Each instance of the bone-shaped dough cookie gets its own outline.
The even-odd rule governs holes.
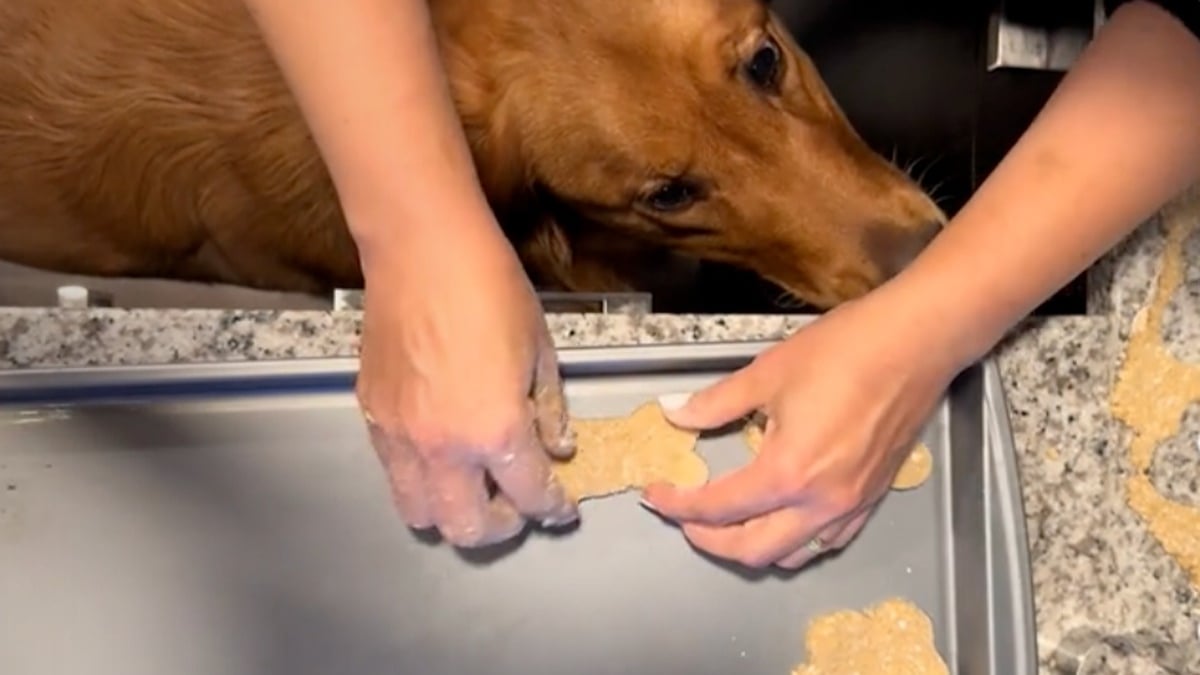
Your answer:
[[[852,675],[860,673],[890,673],[912,675],[948,675],[949,670],[935,647],[932,623],[925,613],[908,601],[892,598],[861,611],[841,610],[819,617],[811,623],[806,634],[807,663],[794,670],[792,675]]]
[[[932,454],[929,448],[923,443],[918,442],[904,461],[893,480],[891,488],[898,491],[908,490],[918,487],[928,479],[932,472],[933,462]],[[763,441],[764,427],[765,422],[763,417],[757,413],[744,425],[743,432],[746,443],[751,452],[755,454],[759,452]]]
[[[630,416],[571,420],[571,426],[576,436],[576,451],[572,458],[554,465],[554,472],[569,496],[579,501],[615,494],[661,481],[684,487],[696,487],[708,481],[709,469],[704,460],[695,452],[698,436],[697,432],[680,429],[669,424],[657,402],[641,405]]]

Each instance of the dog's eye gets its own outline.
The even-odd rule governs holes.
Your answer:
[[[651,209],[662,212],[672,212],[682,210],[692,205],[697,198],[698,190],[695,185],[683,180],[667,180],[654,188],[643,198],[643,202]]]
[[[768,37],[756,50],[744,67],[747,76],[756,86],[768,91],[775,91],[778,86],[782,60],[780,48],[774,38]]]

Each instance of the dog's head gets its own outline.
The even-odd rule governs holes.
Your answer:
[[[458,92],[485,185],[492,194],[532,188],[555,212],[554,226],[564,228],[602,229],[614,237],[630,237],[694,256],[748,268],[806,302],[823,309],[858,296],[900,271],[944,224],[945,216],[912,179],[866,147],[832,99],[814,65],[761,0],[564,0],[529,4],[504,30],[488,30],[490,44],[477,45],[473,68],[491,78]]]

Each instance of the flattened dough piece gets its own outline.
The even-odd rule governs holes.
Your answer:
[[[932,452],[924,443],[918,442],[914,447],[897,473],[891,486],[893,490],[902,491],[917,488],[925,482],[931,474],[933,466]],[[746,443],[752,453],[757,454],[762,446],[765,422],[763,417],[757,413],[744,425],[743,433]]]
[[[910,452],[894,478],[891,488],[895,490],[909,490],[918,487],[926,481],[932,472],[933,462],[932,453],[924,443],[918,442]]]
[[[916,606],[905,600],[892,598],[861,611],[844,610],[818,617],[809,626],[805,639],[808,661],[794,670],[792,675],[859,675],[863,674],[912,675],[949,675],[949,669],[936,650],[931,619]]]
[[[752,418],[748,420],[743,429],[744,438],[748,448],[752,454],[756,455],[760,452],[763,441],[764,435],[765,424],[762,418],[756,413]]]
[[[685,487],[699,486],[707,481],[710,472],[706,463],[695,451],[698,436],[696,432],[679,429],[668,422],[656,401],[639,406],[629,417],[578,419],[570,421],[576,436],[576,450],[572,459],[554,464],[554,472],[569,496],[580,501],[614,494],[662,481]]]

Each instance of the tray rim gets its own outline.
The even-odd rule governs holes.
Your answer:
[[[197,399],[243,395],[264,396],[351,390],[358,370],[357,356],[151,364],[55,367],[0,370],[0,408],[18,406],[57,406],[136,403],[148,400]],[[1032,675],[1037,672],[1036,617],[1027,526],[1007,397],[995,358],[988,356],[965,369],[955,381],[976,381],[981,391],[983,447],[993,447],[984,473],[1001,470],[986,483],[998,482],[1005,493],[987,501],[986,509],[999,508],[1003,529],[994,533],[985,513],[987,563],[990,571],[996,556],[996,543],[1007,556],[1012,595],[1005,602],[1014,610],[1011,618],[1017,671],[1011,675]],[[557,351],[563,378],[579,379],[626,374],[719,372],[735,370],[749,364],[755,356],[782,340],[767,340],[559,347]],[[989,608],[989,661],[995,666],[995,615]],[[995,604],[994,575],[988,573],[986,593],[992,609]],[[216,384],[232,382],[238,386],[212,389]]]
[[[52,384],[69,377],[74,383],[139,381],[172,378],[196,381],[226,377],[277,377],[298,374],[338,375],[357,374],[358,356],[296,357],[154,363],[53,366],[40,366],[0,369],[0,392],[24,386],[46,386],[44,382]],[[647,369],[665,361],[670,370],[694,370],[697,362],[707,369],[720,368],[719,362],[748,362],[757,354],[782,340],[764,340],[638,344],[620,344],[596,346],[565,346],[557,348],[558,360],[565,376],[575,374],[597,360],[625,362],[626,368]],[[680,366],[672,365],[680,362],[680,351],[686,357]]]
[[[1006,461],[993,457],[992,468],[999,464],[1001,475],[992,477],[992,481],[999,481],[1001,488],[1007,487],[1014,499],[1001,500],[1001,513],[1007,525],[1004,532],[1011,539],[1004,548],[1008,553],[1010,567],[1013,571],[1013,607],[1024,619],[1020,622],[1024,629],[1013,630],[1014,649],[1027,654],[1024,663],[1018,664],[1024,674],[1033,675],[1038,672],[1037,628],[1036,602],[1023,487],[1019,470],[1009,399],[1004,389],[1002,376],[996,358],[989,356],[976,365],[984,374],[985,420],[986,442],[1002,451]]]

